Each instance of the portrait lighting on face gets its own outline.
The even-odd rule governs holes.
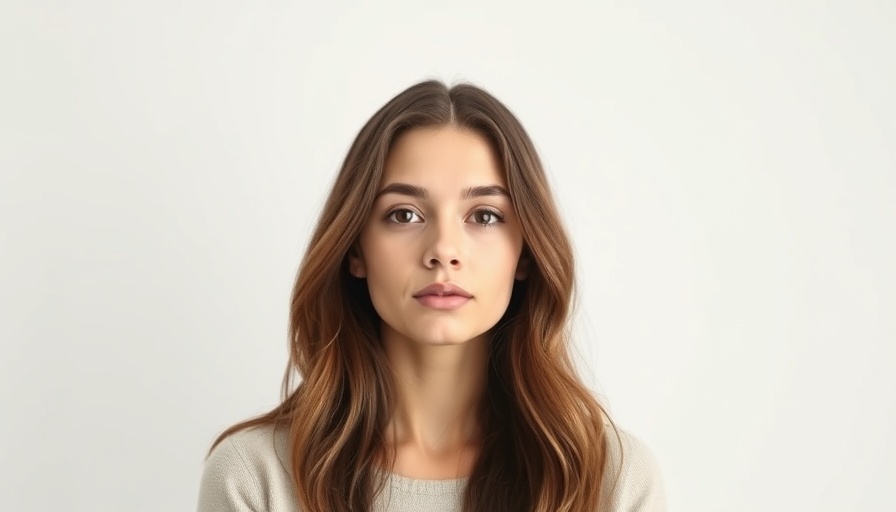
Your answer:
[[[398,338],[418,343],[459,344],[484,336],[503,316],[509,303],[514,279],[524,277],[519,267],[523,244],[521,230],[507,189],[503,171],[489,144],[476,133],[451,127],[416,129],[403,134],[394,145],[386,161],[382,187],[377,194],[373,209],[364,227],[356,250],[350,257],[350,268],[354,276],[366,279],[372,302],[382,322],[382,341],[387,344]]]

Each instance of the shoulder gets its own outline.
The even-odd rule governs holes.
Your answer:
[[[218,511],[246,512],[263,510],[296,511],[292,480],[288,469],[286,429],[263,426],[245,429],[234,433],[225,438],[212,450],[204,464],[199,493],[199,512]]]
[[[661,512],[666,510],[665,495],[661,473],[654,454],[645,443],[633,435],[621,429],[607,425],[606,435],[607,441],[607,463],[603,480],[606,491],[603,498],[604,510],[616,512]]]

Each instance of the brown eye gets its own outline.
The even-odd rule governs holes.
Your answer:
[[[478,210],[473,214],[473,218],[476,223],[485,226],[490,226],[504,221],[504,218],[496,212],[491,210],[483,209],[482,210]]]
[[[402,224],[414,222],[413,218],[417,216],[417,214],[411,210],[407,209],[396,209],[387,214],[387,219],[393,222]]]

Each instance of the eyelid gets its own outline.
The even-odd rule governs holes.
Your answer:
[[[398,222],[389,220],[395,213],[403,211],[407,211],[411,212],[418,217],[422,218],[424,216],[413,208],[406,206],[397,206],[392,208],[388,209],[383,218],[388,222],[395,224],[409,224],[420,223],[418,222]]]
[[[468,218],[472,217],[478,213],[484,212],[495,216],[498,219],[494,222],[489,222],[485,224],[478,222],[472,222],[478,225],[484,227],[494,226],[496,224],[501,224],[507,220],[503,213],[496,208],[482,206],[472,211],[467,217]]]
[[[493,223],[482,224],[482,223],[475,222],[473,223],[482,226],[489,226],[495,224],[506,222],[506,215],[497,208],[489,206],[478,206],[473,209],[467,217],[468,218],[480,212],[486,212],[497,217],[497,221]],[[409,206],[403,206],[399,205],[388,209],[382,219],[394,224],[410,224],[421,223],[419,222],[397,222],[389,220],[396,212],[409,211],[418,217],[423,218],[423,215],[414,208]]]
[[[499,216],[503,218],[505,216],[503,212],[499,209],[494,207],[488,206],[479,206],[481,207],[476,207],[473,211],[473,213],[481,211],[487,211]]]

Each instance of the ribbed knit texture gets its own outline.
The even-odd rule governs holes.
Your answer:
[[[300,512],[293,494],[292,480],[287,469],[287,429],[274,430],[270,427],[257,427],[233,434],[219,444],[206,460],[201,480],[198,507],[199,512]],[[621,431],[623,454],[622,471],[612,495],[604,494],[604,510],[616,512],[665,512],[665,500],[661,477],[654,458],[648,448],[633,436]],[[461,502],[468,478],[444,480],[419,480],[390,473],[383,491],[377,496],[373,510],[377,512],[461,512]],[[604,484],[606,489],[610,488],[619,467],[619,445],[611,431],[608,436],[610,440],[610,457]]]

